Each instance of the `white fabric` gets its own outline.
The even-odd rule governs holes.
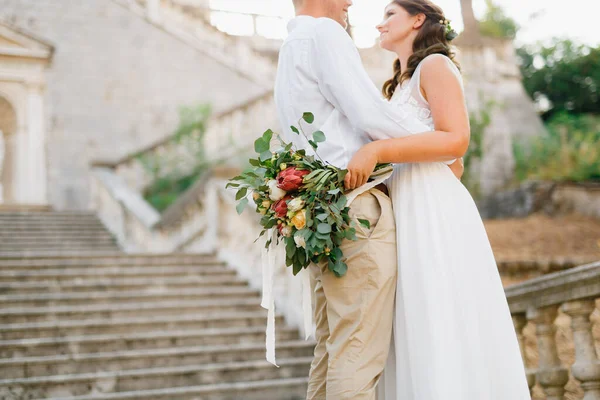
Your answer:
[[[485,229],[475,204],[467,190],[443,162],[396,165],[393,177],[389,183],[397,227],[398,263],[399,268],[393,336],[389,357],[378,388],[378,400],[529,400],[530,396],[521,355],[506,298]],[[390,103],[432,126],[426,102],[416,96],[414,78],[397,91]],[[419,77],[420,67],[414,74]]]
[[[352,40],[340,24],[330,19],[298,16],[288,24],[289,33],[280,50],[278,70],[274,93],[280,122],[283,129],[282,135],[286,141],[294,143],[297,149],[305,149],[309,155],[315,153],[304,137],[295,134],[290,130],[291,125],[297,126],[304,112],[312,112],[316,119],[312,125],[302,123],[305,133],[309,135],[316,130],[324,131],[327,140],[319,145],[318,152],[324,161],[344,169],[356,151],[372,140],[432,130],[417,119],[407,119],[404,111],[389,104],[382,96],[365,71],[358,52]],[[266,344],[268,361],[276,365],[275,350],[275,310],[273,291],[275,269],[282,265],[275,255],[281,248],[275,248],[274,241],[269,251],[264,250],[262,259],[263,279],[263,296],[261,305],[268,310]],[[307,271],[303,270],[298,277],[303,286],[302,293],[303,324],[306,334],[313,331],[313,319],[310,301],[310,284]],[[348,193],[348,205],[360,194],[385,181],[392,174],[390,173]]]
[[[305,148],[309,154],[314,153],[304,138],[292,132],[290,125],[297,126],[304,112],[314,113],[315,121],[312,125],[301,123],[307,135],[317,130],[323,131],[328,139],[319,145],[318,153],[326,161],[340,168],[345,168],[352,157],[362,146],[372,140],[431,130],[426,125],[413,118],[407,119],[405,111],[394,107],[385,100],[364,69],[358,52],[352,40],[340,24],[330,19],[298,16],[288,24],[289,34],[281,47],[274,93],[283,136],[286,141],[294,143],[297,148]]]

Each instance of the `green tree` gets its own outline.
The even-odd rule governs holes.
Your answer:
[[[518,31],[519,27],[517,23],[513,19],[506,15],[503,9],[493,2],[493,0],[485,0],[487,8],[485,15],[479,24],[479,28],[482,35],[490,37],[514,39]]]
[[[520,67],[523,78],[524,87],[531,97],[536,101],[543,98],[548,99],[550,106],[543,116],[546,120],[556,113],[566,111],[573,114],[590,113],[600,113],[600,48],[592,48],[563,39],[554,39],[552,43],[546,46],[538,45],[521,47],[517,51],[520,61]]]

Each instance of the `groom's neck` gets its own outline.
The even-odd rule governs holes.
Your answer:
[[[296,12],[296,16],[310,16],[316,18],[327,17],[327,12],[321,0],[316,1],[312,0],[294,0],[294,3]]]

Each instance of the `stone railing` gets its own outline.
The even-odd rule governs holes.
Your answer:
[[[145,18],[155,25],[180,39],[229,68],[263,86],[267,89],[272,89],[275,75],[276,67],[271,59],[260,54],[248,43],[241,38],[230,36],[213,27],[207,19],[205,10],[199,7],[179,4],[171,0],[166,1],[150,0],[155,3],[160,3],[155,14],[147,11],[148,0],[112,0]]]
[[[207,180],[202,178],[187,191],[161,215],[143,198],[139,192],[131,188],[126,182],[114,169],[97,166],[92,168],[93,182],[93,205],[103,223],[115,236],[124,250],[130,252],[167,253],[181,251],[190,251],[202,253],[211,253],[215,251],[215,235],[209,233],[210,228],[205,207],[214,207],[214,192],[207,187]]]
[[[190,137],[183,140],[175,140],[171,137],[167,137],[137,151],[118,159],[97,161],[92,165],[112,169],[125,180],[126,184],[135,191],[140,192],[149,185],[154,178],[144,166],[143,158],[162,158],[177,159],[179,172],[195,167],[197,163],[193,152],[188,149],[191,147],[189,141],[201,140],[204,144],[204,151],[210,162],[217,162],[221,160],[230,160],[241,152],[252,148],[253,141],[268,127],[274,128],[278,126],[273,96],[270,90],[263,94],[249,101],[213,115],[208,122],[205,133],[203,138]]]
[[[576,399],[593,400],[600,400],[600,363],[597,352],[598,344],[598,332],[593,329],[592,321],[598,317],[597,301],[600,297],[600,262],[599,262],[552,274],[511,286],[505,290],[527,369],[528,383],[534,394],[534,399],[543,398],[550,400]]]

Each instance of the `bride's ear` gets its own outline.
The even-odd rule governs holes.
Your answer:
[[[421,13],[420,13],[415,16],[415,20],[413,26],[414,29],[418,29],[422,27],[426,19],[427,18],[425,14]]]

